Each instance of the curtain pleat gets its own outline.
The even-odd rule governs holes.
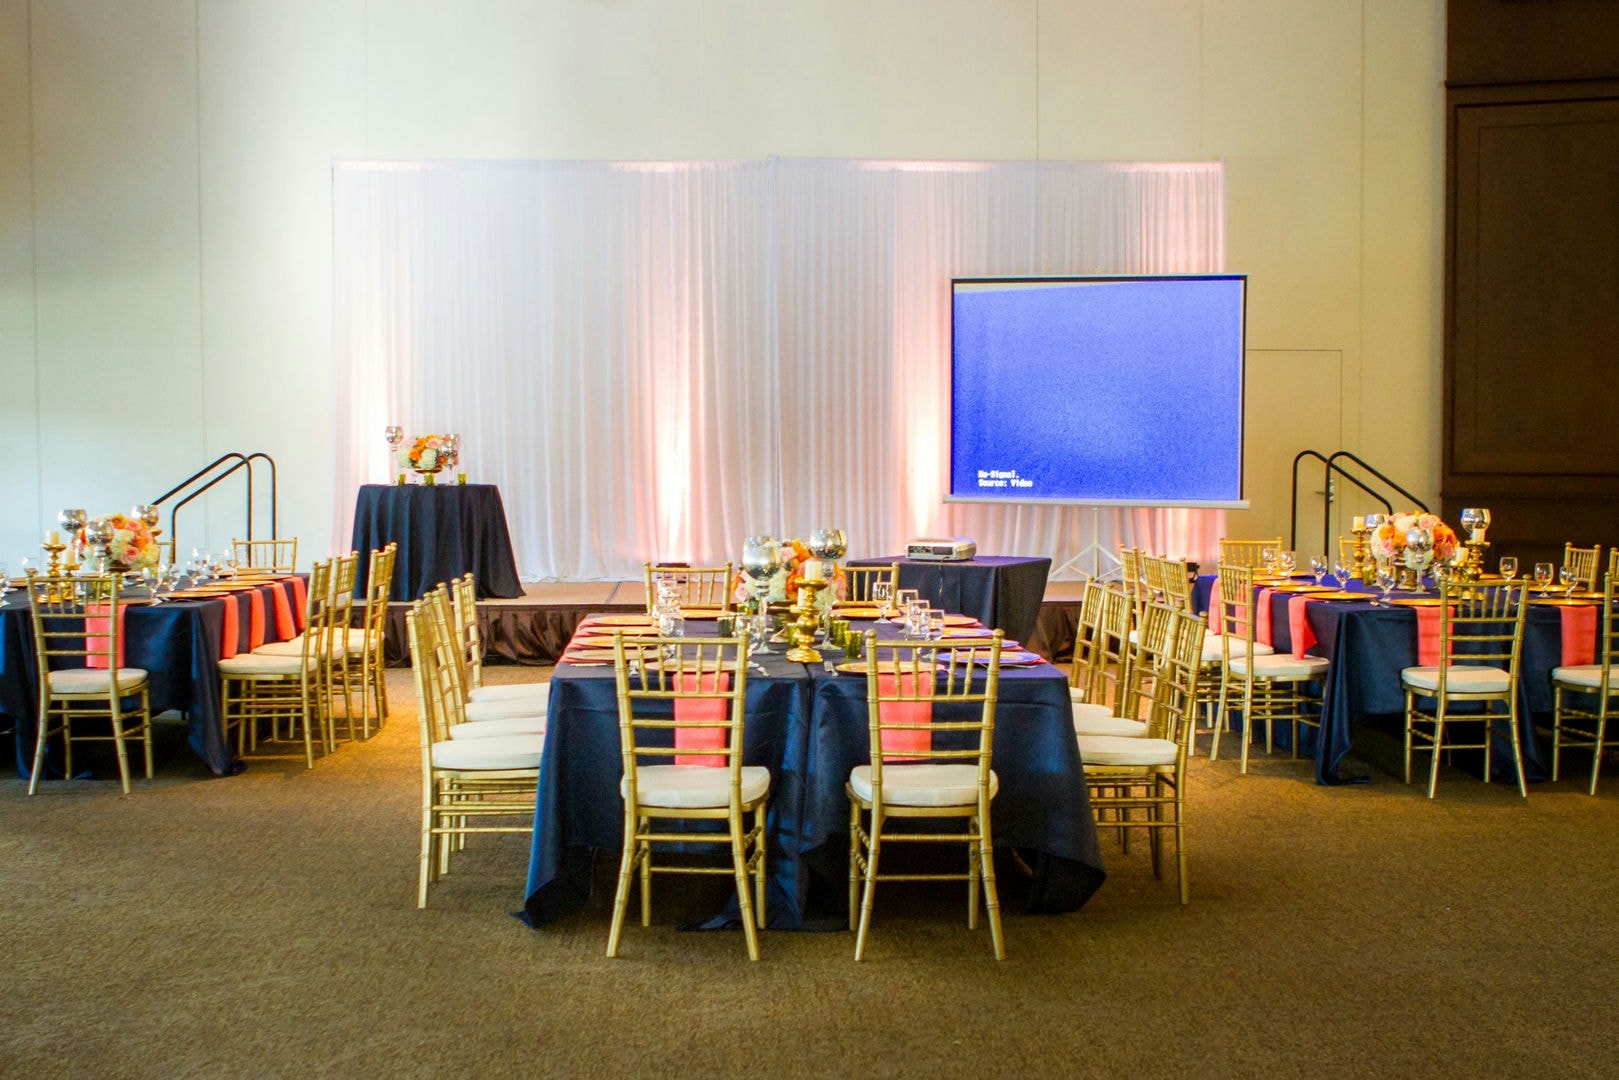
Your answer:
[[[1096,543],[1109,550],[1121,542],[1205,561],[1215,552],[1225,517],[1216,510],[944,504],[949,440],[950,277],[957,276],[1218,272],[1224,269],[1224,180],[1220,164],[1107,164],[1056,162],[915,163],[771,159],[766,161],[674,163],[339,163],[334,178],[336,489],[333,547],[347,547],[356,485],[393,477],[382,428],[396,422],[412,433],[460,431],[468,476],[501,486],[524,580],[634,578],[647,558],[716,562],[735,557],[745,534],[800,535],[819,526],[845,527],[855,556],[893,553],[914,535],[972,535],[985,553],[1052,555],[1060,568]],[[1043,393],[1098,394],[1104,387],[1031,388],[1031,409]],[[1089,553],[1064,572],[1093,568]]]

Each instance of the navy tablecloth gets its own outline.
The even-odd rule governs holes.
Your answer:
[[[818,863],[837,866],[828,896],[845,896],[848,805],[843,788],[853,766],[866,762],[869,751],[864,676],[832,674],[785,661],[779,650],[758,658],[769,673],[748,672],[744,761],[770,768],[772,781],[768,813],[768,917],[772,928],[800,928],[810,918],[810,877]],[[1003,669],[992,762],[1000,781],[992,818],[997,845],[1020,848],[1035,871],[1028,908],[1042,912],[1076,911],[1102,885],[1105,873],[1073,732],[1066,679],[1060,670],[1045,664],[1033,669]],[[527,884],[525,914],[537,926],[581,908],[590,896],[592,851],[622,849],[621,759],[612,668],[563,665],[553,677]],[[713,633],[712,624],[690,623],[691,636]]]
[[[368,553],[395,541],[398,545],[390,599],[399,603],[416,600],[439,584],[473,572],[479,599],[522,597],[523,591],[517,571],[499,488],[488,484],[437,484],[429,485],[362,485],[357,496],[351,547],[362,554],[355,595],[361,598],[367,585]]]
[[[941,562],[888,557],[851,560],[849,565],[866,566],[899,562],[899,588],[914,588],[931,605],[950,612],[971,615],[990,628],[1003,630],[1008,638],[1027,644],[1033,636],[1051,567],[1050,557],[979,556],[967,561]]]
[[[234,775],[245,767],[224,739],[219,664],[227,605],[220,599],[166,601],[158,606],[131,604],[124,622],[124,666],[148,671],[150,707],[153,715],[172,709],[184,712],[188,720],[188,744],[215,775]],[[20,777],[30,776],[37,731],[38,669],[32,634],[31,610],[24,593],[14,593],[0,610],[0,711],[15,723],[15,760]],[[271,590],[282,589],[298,620],[292,587],[284,583],[258,587],[264,598],[266,642],[280,640]],[[245,597],[236,605],[241,652],[247,652],[252,608]],[[59,777],[60,739],[53,738],[47,750],[46,778]],[[131,591],[132,600],[145,594]]]

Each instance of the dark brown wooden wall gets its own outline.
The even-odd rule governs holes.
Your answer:
[[[1454,521],[1463,506],[1488,506],[1494,515],[1491,557],[1513,553],[1526,560],[1560,557],[1563,542],[1619,544],[1619,4],[1608,0],[1451,0],[1447,14],[1447,225],[1443,514]]]

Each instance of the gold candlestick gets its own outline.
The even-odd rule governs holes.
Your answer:
[[[56,578],[62,575],[61,556],[68,546],[58,541],[48,541],[42,544],[42,549],[48,553],[48,576]],[[46,589],[42,598],[45,603],[59,603],[65,598],[60,595],[57,587],[53,584]]]
[[[799,582],[798,600],[792,610],[798,618],[788,624],[794,645],[785,655],[787,660],[796,663],[821,663],[823,656],[811,646],[820,621],[816,600],[817,594],[831,583],[823,579],[804,579]]]

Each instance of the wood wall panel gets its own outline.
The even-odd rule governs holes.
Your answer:
[[[1453,520],[1464,506],[1487,505],[1494,514],[1492,557],[1511,553],[1528,560],[1560,557],[1563,543],[1619,543],[1619,79],[1592,79],[1593,74],[1619,75],[1619,50],[1608,48],[1595,64],[1589,40],[1594,25],[1564,18],[1577,4],[1556,7],[1537,0],[1471,0],[1452,4],[1448,13],[1445,390],[1442,501],[1444,514]],[[1503,26],[1528,19],[1535,24],[1512,45],[1503,44]],[[1603,40],[1619,40],[1619,4],[1606,5],[1617,35]]]

